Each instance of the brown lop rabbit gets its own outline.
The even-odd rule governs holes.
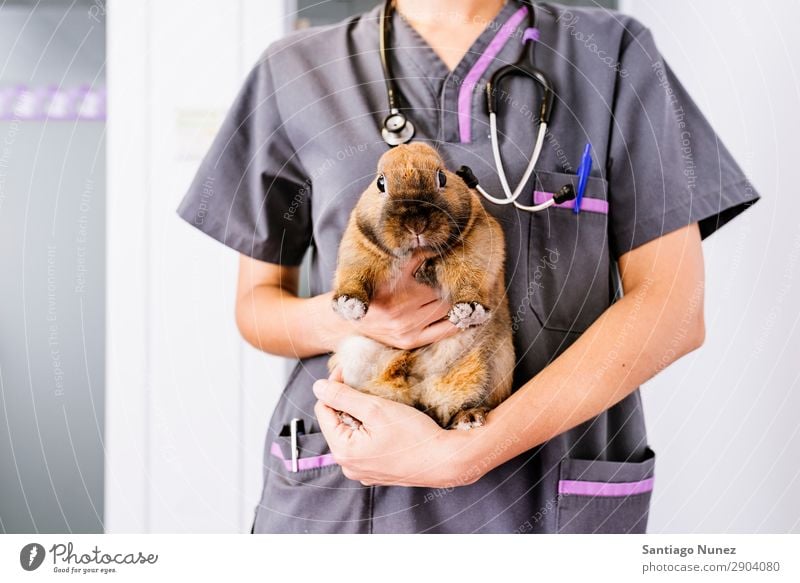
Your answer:
[[[341,365],[344,382],[358,390],[420,408],[445,428],[467,429],[484,424],[486,413],[507,397],[511,390],[514,354],[508,301],[504,291],[505,244],[502,229],[495,219],[485,211],[477,194],[457,175],[446,170],[439,154],[429,145],[414,143],[395,147],[380,157],[377,181],[364,192],[352,213],[340,247],[334,285],[333,309],[343,318],[356,321],[365,315],[377,286],[395,281],[408,261],[425,259],[413,275],[418,281],[439,290],[443,300],[452,306],[448,320],[463,330],[428,346],[410,350],[396,349],[362,336],[350,336],[341,343],[329,364],[331,369]]]

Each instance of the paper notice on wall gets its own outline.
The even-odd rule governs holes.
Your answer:
[[[174,160],[179,161],[200,161],[208,150],[222,122],[225,113],[225,109],[182,108],[175,111],[175,145]]]

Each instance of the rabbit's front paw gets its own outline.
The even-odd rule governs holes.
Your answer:
[[[345,412],[339,411],[337,414],[338,418],[343,424],[348,426],[352,430],[357,430],[361,429],[362,425],[360,421]]]
[[[480,325],[486,322],[490,316],[489,311],[482,305],[476,302],[463,302],[461,303],[456,303],[449,312],[449,321],[461,329],[465,329],[474,326]]]
[[[346,320],[360,320],[367,313],[368,305],[364,302],[357,298],[345,295],[341,295],[333,298],[333,307],[334,311]]]
[[[467,430],[484,425],[488,409],[484,407],[476,407],[459,411],[453,418],[450,425],[451,429],[463,430]]]

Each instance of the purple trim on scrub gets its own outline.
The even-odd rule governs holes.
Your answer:
[[[558,488],[559,494],[588,496],[609,497],[622,497],[650,492],[653,490],[654,478],[649,478],[644,480],[636,482],[613,483],[605,482],[597,482],[573,480],[560,480]]]
[[[529,40],[536,42],[538,42],[540,38],[540,32],[538,28],[526,28],[523,34],[522,41],[523,44]]]
[[[336,464],[332,454],[324,454],[324,455],[302,458],[298,458],[298,470],[300,471],[320,468]],[[270,451],[272,455],[283,461],[287,470],[291,472],[292,466],[291,461],[284,458],[280,445],[276,442],[272,442]]]
[[[585,211],[603,214],[608,214],[609,206],[608,201],[600,199],[583,197],[580,210]],[[537,205],[545,202],[553,197],[553,193],[541,191],[534,191],[534,199],[533,204]],[[574,199],[566,202],[554,205],[560,208],[573,209],[575,203]]]
[[[461,143],[471,143],[471,102],[474,89],[489,66],[508,41],[516,28],[525,16],[527,12],[527,7],[523,6],[506,21],[486,49],[467,74],[459,90],[458,101],[458,111],[459,133]]]

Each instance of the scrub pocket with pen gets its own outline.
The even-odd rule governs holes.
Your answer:
[[[609,306],[611,297],[610,286],[611,258],[608,241],[608,220],[609,206],[607,181],[598,177],[589,177],[579,213],[574,212],[574,200],[550,207],[543,212],[531,213],[530,221],[527,295],[530,307],[544,328],[563,332],[582,333]],[[565,173],[537,172],[532,201],[537,203],[543,202],[566,183],[576,184],[577,176]]]
[[[369,488],[346,478],[335,461],[321,432],[313,432],[297,436],[298,455],[293,470],[292,449],[292,438],[287,435],[280,435],[273,439],[267,455],[267,471],[261,503],[256,513],[255,532],[357,533],[364,531],[368,524],[367,508]]]
[[[264,483],[260,502],[257,508],[253,530],[257,533],[355,533],[368,532],[371,489],[347,478],[333,457],[324,436],[320,431],[312,412],[315,400],[311,388],[316,378],[325,378],[327,356],[306,359],[296,367],[274,413],[264,455]],[[298,419],[296,435],[293,439],[291,428],[293,419]]]

